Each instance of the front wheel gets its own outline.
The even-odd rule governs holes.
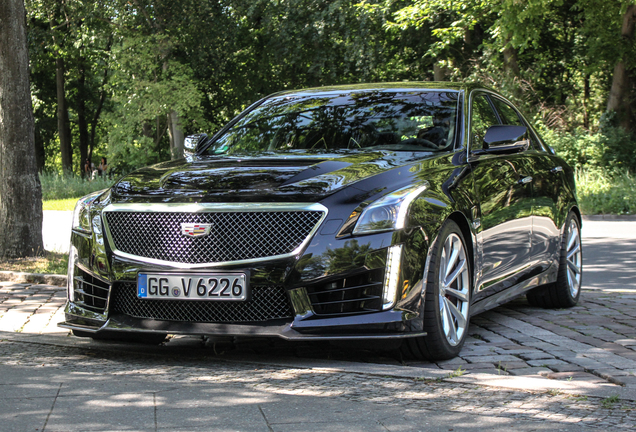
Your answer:
[[[432,248],[428,274],[424,275],[426,279],[426,287],[423,322],[423,330],[427,332],[426,336],[404,340],[402,347],[403,353],[410,357],[432,360],[442,360],[452,358],[458,355],[466,338],[469,322],[471,274],[470,258],[468,254],[464,237],[458,225],[453,220],[449,220],[444,223]]]
[[[582,278],[582,249],[580,225],[576,216],[571,211],[567,218],[560,249],[558,275],[555,283],[534,289],[527,294],[527,299],[531,305],[546,308],[564,308],[576,305],[580,297]]]

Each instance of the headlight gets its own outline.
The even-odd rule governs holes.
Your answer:
[[[393,192],[368,205],[362,212],[353,231],[353,235],[360,234],[367,234],[404,228],[407,212],[411,202],[425,190],[429,187],[428,183],[421,183],[421,184],[400,189]]]
[[[106,190],[102,190],[90,194],[83,197],[79,199],[76,205],[74,210],[73,217],[72,229],[89,233],[91,232],[90,206],[95,199]]]

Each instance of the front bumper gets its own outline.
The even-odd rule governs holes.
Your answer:
[[[423,336],[421,310],[424,290],[421,279],[429,240],[421,229],[407,231],[389,232],[357,238],[338,239],[331,235],[316,234],[305,250],[297,256],[281,257],[268,261],[209,268],[215,271],[249,271],[252,286],[268,289],[278,287],[278,302],[286,307],[287,313],[276,313],[254,319],[248,314],[236,318],[215,312],[203,318],[192,315],[182,318],[168,313],[158,314],[154,311],[137,313],[138,307],[149,305],[148,301],[136,299],[136,279],[139,272],[164,271],[178,271],[155,263],[142,262],[115,254],[108,248],[109,242],[74,231],[72,235],[72,250],[69,268],[69,299],[65,311],[66,319],[59,327],[95,334],[116,332],[157,333],[201,335],[278,337],[289,340],[307,340],[397,339]],[[394,306],[386,311],[383,303],[382,291],[389,265],[388,250],[396,244],[401,245],[402,261]],[[261,298],[272,298],[269,293]],[[206,271],[197,267],[197,272]]]

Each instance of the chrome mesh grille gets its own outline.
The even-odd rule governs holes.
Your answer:
[[[251,286],[251,300],[242,302],[199,301],[177,300],[157,300],[139,299],[136,295],[136,284],[132,282],[116,283],[111,300],[111,311],[120,313],[139,318],[186,322],[230,323],[237,322],[256,322],[293,317],[293,312],[283,286]]]
[[[245,260],[287,254],[295,250],[306,239],[323,215],[322,211],[213,212],[148,212],[117,211],[104,213],[116,250],[137,256],[165,261],[192,264],[198,264]],[[199,237],[187,237],[182,234],[181,223],[197,223],[212,224],[210,235]]]

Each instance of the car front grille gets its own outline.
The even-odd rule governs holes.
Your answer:
[[[276,285],[272,286],[251,286],[251,299],[243,302],[203,301],[179,300],[159,300],[139,299],[136,295],[136,284],[132,282],[120,282],[115,285],[112,298],[111,312],[120,313],[139,318],[186,322],[227,323],[246,322],[259,322],[284,318],[292,318],[294,314],[287,296],[284,287]]]
[[[340,316],[382,311],[382,302],[384,269],[376,269],[353,276],[318,285],[306,286],[314,314],[321,316]]]
[[[299,247],[307,238],[319,222],[324,212],[313,211],[264,211],[242,212],[166,212],[114,211],[104,212],[106,223],[116,250],[140,257],[179,263],[200,264],[247,260],[289,254]],[[208,224],[212,225],[209,235],[198,237],[190,237],[182,234],[183,223]]]
[[[106,307],[110,288],[109,284],[76,267],[73,282],[74,298],[74,302],[82,307],[98,313],[103,313]]]

